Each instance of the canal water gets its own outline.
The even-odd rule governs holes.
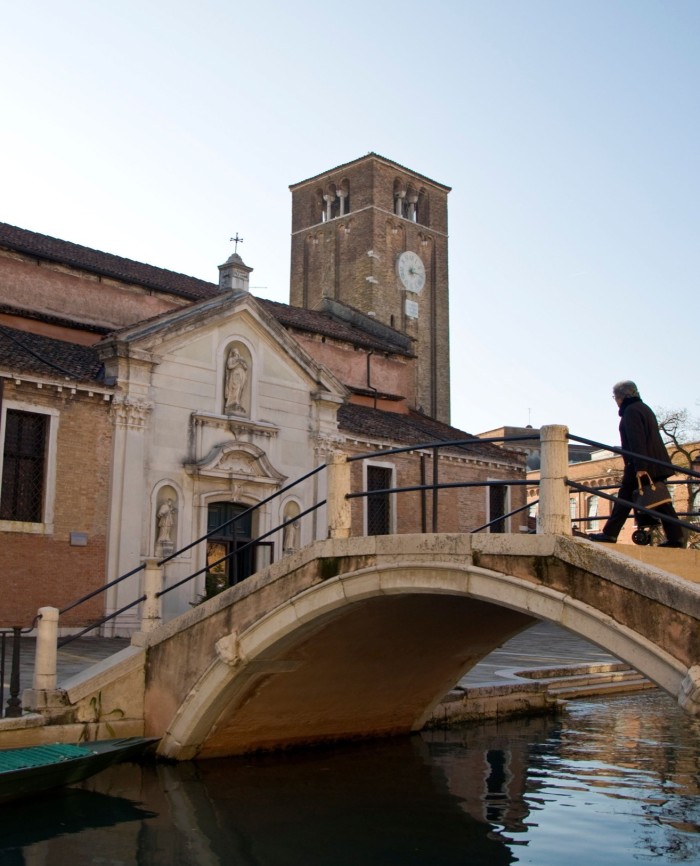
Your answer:
[[[537,717],[428,733],[411,737],[244,758],[175,765],[159,763],[115,767],[76,787],[21,805],[4,806],[0,812],[0,864],[72,864],[141,864],[232,864],[238,866],[496,866],[515,863],[554,866],[700,863],[700,724],[684,716],[667,696],[655,691],[628,696],[573,702],[559,718]]]

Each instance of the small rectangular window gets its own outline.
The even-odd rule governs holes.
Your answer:
[[[507,485],[493,485],[489,487],[489,521],[493,521],[497,518],[502,517],[506,514],[507,492]],[[506,523],[503,519],[491,524],[490,529],[491,533],[506,533]]]
[[[377,535],[390,534],[391,527],[390,493],[378,493],[367,496],[367,535]],[[366,466],[366,477],[367,491],[380,491],[390,489],[392,485],[392,468],[370,465]]]
[[[5,433],[3,447],[3,467],[0,494],[0,520],[40,523],[43,518],[47,434],[50,416],[8,408],[5,418]]]

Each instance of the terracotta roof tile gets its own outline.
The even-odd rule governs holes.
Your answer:
[[[352,344],[380,351],[387,351],[395,354],[410,355],[399,342],[394,343],[390,340],[382,340],[360,329],[339,320],[324,312],[295,307],[266,299],[256,298],[261,305],[284,327],[315,333]]]
[[[93,348],[19,330],[0,325],[0,367],[8,371],[47,377],[53,380],[66,378],[82,382],[98,382],[101,376],[102,364]]]
[[[339,427],[345,432],[354,433],[363,437],[380,439],[401,445],[422,444],[435,441],[454,441],[473,438],[471,434],[417,412],[405,414],[394,413],[355,404],[346,404],[340,407],[338,414]],[[466,452],[470,455],[501,460],[511,458],[513,454],[496,445],[481,443],[477,438],[475,444],[456,446],[453,451]],[[523,455],[518,455],[517,459],[521,460]]]
[[[166,293],[194,300],[206,299],[220,293],[219,285],[154,266],[137,262],[115,255],[6,224],[0,222],[0,246],[45,260],[62,263],[73,267]]]

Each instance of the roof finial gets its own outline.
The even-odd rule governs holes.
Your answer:
[[[237,247],[238,243],[242,243],[244,240],[243,238],[238,236],[238,233],[236,233],[235,237],[230,238],[230,241],[235,243],[234,250],[234,254],[237,253]]]

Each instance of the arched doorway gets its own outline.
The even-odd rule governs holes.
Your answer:
[[[250,543],[252,539],[252,513],[246,513],[249,506],[230,502],[216,502],[208,504],[207,523],[207,534],[212,533],[207,542],[207,561],[206,592],[207,596],[215,595],[222,590],[239,582],[254,572],[254,547]]]

